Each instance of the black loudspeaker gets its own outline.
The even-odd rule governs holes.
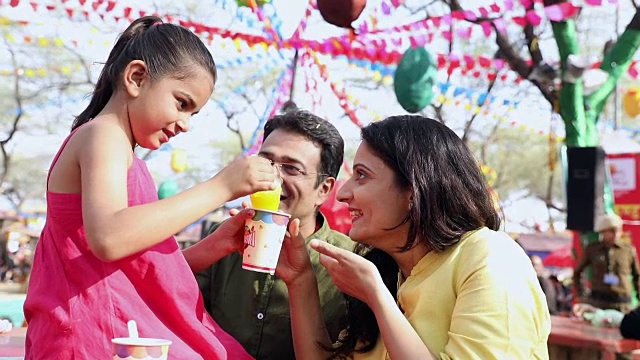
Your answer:
[[[567,229],[583,231],[594,231],[595,222],[598,215],[604,213],[605,158],[605,151],[600,147],[573,147],[567,149],[568,170],[567,191]]]

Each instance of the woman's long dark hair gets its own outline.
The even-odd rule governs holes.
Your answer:
[[[458,243],[464,233],[483,227],[498,231],[501,221],[499,214],[495,207],[484,177],[473,155],[460,138],[450,129],[438,121],[416,115],[391,116],[379,122],[372,123],[361,130],[363,142],[394,172],[396,185],[402,189],[408,189],[412,192],[410,212],[408,216],[409,230],[406,243],[397,250],[406,251],[416,246],[418,241],[424,243],[429,250],[440,252]],[[340,358],[355,352],[366,352],[373,349],[379,336],[379,328],[372,310],[363,302],[347,295],[348,324],[346,331],[334,349],[333,357]],[[358,245],[356,251],[375,264],[390,292],[396,297],[399,268],[391,256],[380,250]]]
[[[154,81],[165,76],[171,76],[177,79],[185,78],[192,74],[194,65],[199,66],[208,71],[211,75],[215,84],[217,77],[217,70],[213,59],[209,51],[198,37],[186,28],[176,25],[163,23],[160,18],[153,16],[146,16],[136,20],[122,33],[111,51],[98,79],[89,104],[85,110],[76,117],[72,125],[72,131],[98,115],[104,108],[118,86],[120,81],[120,76],[129,63],[134,60],[141,60],[146,64],[149,77]]]

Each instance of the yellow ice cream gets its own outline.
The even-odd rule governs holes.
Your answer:
[[[282,193],[282,188],[279,183],[278,186],[273,190],[260,191],[250,195],[251,202],[254,209],[260,209],[265,210],[278,211],[281,193]]]

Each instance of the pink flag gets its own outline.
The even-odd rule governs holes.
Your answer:
[[[534,11],[532,10],[527,12],[526,17],[530,24],[534,26],[539,26],[542,20],[542,18]]]

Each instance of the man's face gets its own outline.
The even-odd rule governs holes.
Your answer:
[[[612,245],[621,235],[622,231],[615,228],[609,228],[611,229],[606,229],[601,231],[600,234],[603,242],[608,245]]]
[[[293,218],[299,218],[302,223],[315,222],[315,209],[325,201],[332,187],[326,183],[332,183],[332,180],[326,180],[316,187],[317,175],[320,171],[321,148],[302,135],[284,130],[276,129],[265,139],[258,154],[278,164],[285,164],[285,168],[281,167],[280,172],[283,180],[281,201],[279,210],[291,214]],[[293,167],[302,171],[297,175],[292,175],[295,171],[286,171],[288,169],[293,170]]]

